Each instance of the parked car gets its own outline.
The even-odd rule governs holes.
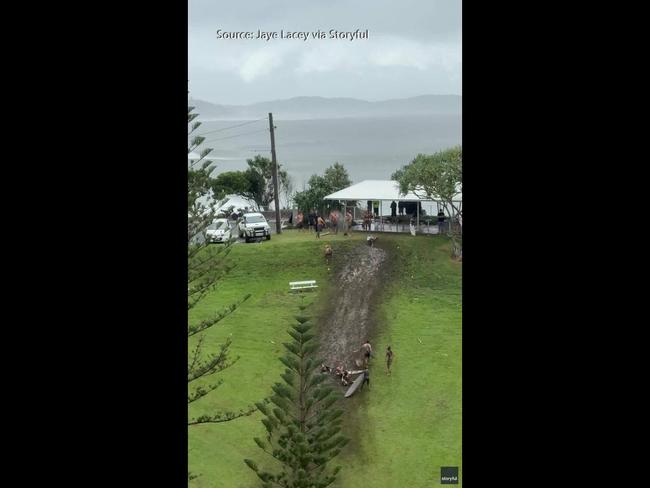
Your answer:
[[[206,228],[206,237],[209,242],[219,243],[228,241],[232,238],[231,229],[228,219],[220,218],[216,220]]]
[[[250,242],[250,240],[263,237],[267,240],[271,240],[271,229],[265,217],[260,213],[246,213],[239,219],[238,226],[238,233],[240,238],[245,238],[246,242]]]

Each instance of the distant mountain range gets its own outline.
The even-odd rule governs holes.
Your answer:
[[[189,104],[195,107],[194,112],[199,114],[199,120],[245,120],[263,117],[272,111],[275,119],[319,119],[326,118],[418,115],[447,113],[452,114],[461,113],[462,97],[458,95],[423,95],[415,97],[372,102],[351,98],[297,97],[288,99],[263,102],[247,105],[220,105],[197,99],[190,98]]]

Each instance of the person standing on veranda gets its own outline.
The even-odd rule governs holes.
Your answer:
[[[366,211],[363,216],[363,230],[370,232],[371,231],[371,227],[373,216],[372,212],[370,211]]]
[[[445,228],[445,219],[446,217],[444,212],[442,208],[438,211],[437,217],[438,229],[438,233],[441,234],[444,232]]]

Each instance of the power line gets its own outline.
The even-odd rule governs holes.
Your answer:
[[[258,122],[267,118],[265,117],[259,119],[245,122],[243,123],[227,127],[205,132],[201,134],[194,134],[197,136],[205,136],[203,135],[224,131],[230,129],[239,127],[257,122]]]
[[[194,161],[190,164],[190,168],[195,168],[193,167],[199,163],[199,162],[207,160],[209,160],[211,159],[207,157],[207,155],[203,157],[201,157],[195,161]]]
[[[237,137],[241,136],[246,135],[263,132],[267,132],[269,130],[265,128],[266,129],[261,129],[259,130],[242,133],[237,134],[230,136],[219,138],[208,140],[202,141],[200,145],[201,145],[218,141]]]
[[[226,139],[232,138],[244,135],[257,133],[264,132],[268,131],[268,129],[260,129],[262,130],[251,131],[246,133],[242,133],[231,136],[201,142],[200,144],[193,147],[193,151],[198,151],[198,148],[204,144]],[[190,164],[190,167],[193,167],[201,161],[205,159],[211,159],[207,156],[204,158],[200,158]],[[251,148],[251,152],[271,152],[269,148],[260,149],[256,150]]]

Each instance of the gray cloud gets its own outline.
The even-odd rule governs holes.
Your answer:
[[[305,95],[353,97],[369,99],[395,98],[431,93],[460,93],[461,59],[461,3],[457,0],[407,0],[399,2],[384,0],[336,0],[303,2],[285,0],[218,3],[206,0],[189,0],[189,73],[191,96],[219,103],[235,104]],[[367,40],[310,39],[306,42],[298,40],[228,40],[215,38],[217,29],[232,31],[280,31],[296,31],[369,29],[371,37]]]

